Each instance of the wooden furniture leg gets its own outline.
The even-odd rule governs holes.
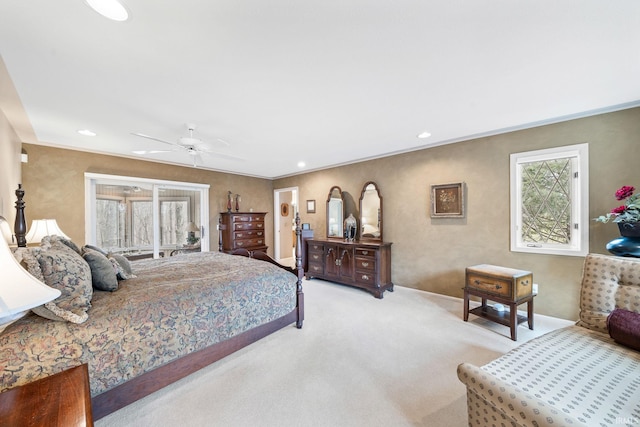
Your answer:
[[[463,319],[464,321],[468,321],[469,313],[469,294],[465,289],[464,294],[464,301],[463,305],[464,309],[463,314]]]
[[[513,341],[517,341],[517,329],[518,325],[517,316],[517,304],[515,303],[511,303],[510,305],[509,303],[510,309],[510,326],[511,338]]]

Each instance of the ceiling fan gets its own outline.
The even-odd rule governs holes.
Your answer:
[[[134,150],[133,153],[142,155],[149,154],[163,153],[173,151],[182,150],[187,152],[192,158],[194,167],[203,163],[201,155],[210,155],[231,160],[245,160],[241,158],[223,153],[213,151],[200,139],[193,136],[196,125],[192,123],[187,123],[188,136],[180,137],[177,142],[170,142],[155,137],[140,133],[132,132],[133,135],[167,144],[176,147],[172,150]],[[216,140],[229,147],[229,143],[221,139]]]

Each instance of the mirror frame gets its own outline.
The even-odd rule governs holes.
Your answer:
[[[359,203],[360,215],[360,228],[359,232],[360,240],[367,241],[383,241],[383,200],[378,186],[374,181],[369,181],[363,186]],[[377,237],[367,237],[363,236],[362,229],[364,223],[363,218],[363,201],[367,188],[371,185],[373,185],[379,199],[379,226],[378,226],[380,235]]]
[[[344,237],[343,235],[344,231],[343,227],[345,210],[344,205],[344,199],[342,189],[338,186],[332,186],[329,192],[326,203],[326,235],[327,239],[343,239]],[[341,216],[339,224],[342,231],[339,236],[330,236],[329,230],[330,218],[330,202],[335,189],[340,193],[340,198],[342,201],[342,209]]]

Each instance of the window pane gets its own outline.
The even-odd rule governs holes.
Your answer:
[[[150,248],[153,244],[153,222],[152,201],[131,201],[132,213],[132,246],[136,248]]]
[[[161,201],[160,205],[161,241],[161,246],[172,246],[185,244],[187,239],[189,218],[189,203],[186,201]]]
[[[571,176],[571,159],[565,158],[526,163],[522,165],[522,204],[521,208],[522,216],[522,233],[521,238],[524,243],[562,244],[571,243]]]
[[[98,199],[96,203],[97,235],[97,246],[110,250],[122,248],[125,234],[124,231],[126,209],[121,208],[126,206],[120,201],[116,200]]]
[[[511,251],[577,256],[585,256],[589,249],[588,186],[588,143],[511,154]]]

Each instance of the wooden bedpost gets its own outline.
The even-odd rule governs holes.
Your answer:
[[[298,309],[296,327],[301,329],[304,318],[304,296],[302,288],[302,280],[304,276],[304,269],[302,265],[302,246],[303,242],[301,236],[302,234],[300,222],[299,212],[296,212],[295,224],[296,224],[295,230],[296,238],[296,248],[295,253],[297,276],[298,277],[297,284],[297,311]]]
[[[17,241],[18,247],[25,247],[27,246],[25,237],[27,232],[27,228],[26,221],[24,213],[25,203],[23,199],[25,193],[22,188],[21,184],[18,184],[18,188],[15,192],[17,199],[15,203],[16,212],[16,216],[14,226],[14,233],[16,237]]]
[[[222,218],[220,214],[218,217],[218,223],[217,227],[218,235],[218,246],[219,252],[222,252],[223,243],[222,238],[222,231],[223,229]]]

